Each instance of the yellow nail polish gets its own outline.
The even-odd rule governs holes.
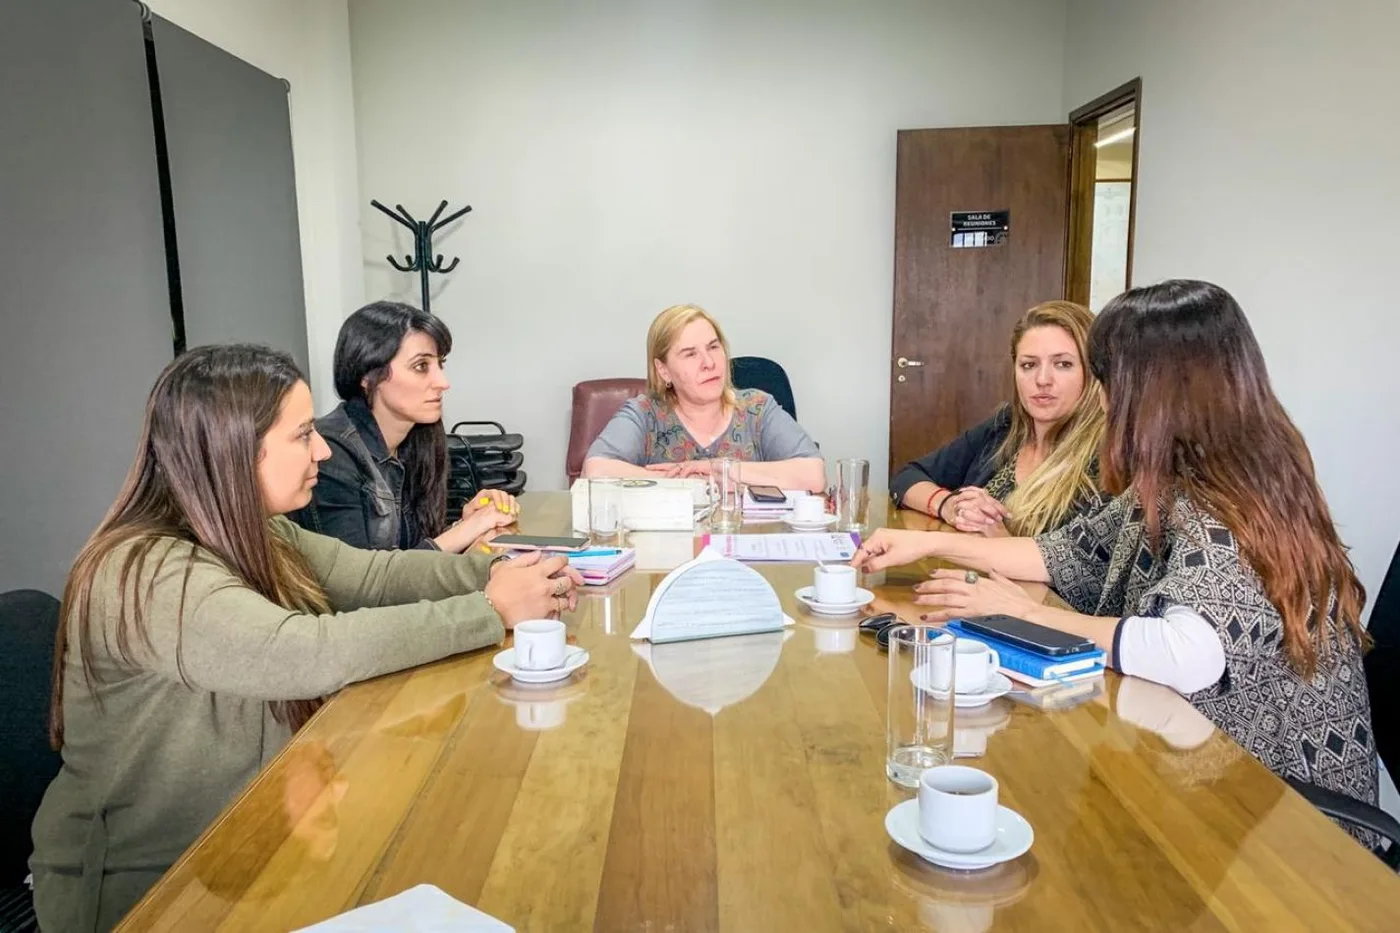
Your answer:
[[[486,505],[490,501],[488,496],[482,496],[478,501],[477,505]]]

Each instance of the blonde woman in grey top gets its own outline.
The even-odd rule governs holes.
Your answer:
[[[516,622],[570,608],[578,580],[560,559],[492,566],[483,560],[427,551],[365,552],[298,528],[280,515],[305,505],[328,448],[314,431],[311,395],[290,357],[263,347],[203,347],[178,358],[162,373],[151,395],[135,464],[114,506],[80,554],[68,580],[57,642],[51,736],[64,761],[35,818],[33,868],[36,913],[45,932],[110,930],[327,697],[352,682],[498,643]]]

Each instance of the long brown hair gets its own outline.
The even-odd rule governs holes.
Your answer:
[[[194,553],[185,561],[180,608],[183,618],[185,590],[195,560],[220,563],[263,597],[292,611],[328,612],[328,599],[298,551],[270,529],[256,469],[262,440],[277,417],[287,393],[303,378],[290,355],[259,346],[203,346],[181,355],[163,370],[149,396],[135,460],[116,500],[78,556],[65,586],[55,648],[49,738],[56,749],[62,746],[64,666],[70,640],[75,639],[88,688],[95,692],[97,641],[109,646],[115,637],[116,656],[125,664],[136,664],[136,647],[152,648],[146,613],[154,582],[142,589],[136,581],[153,580],[180,542],[194,545]],[[299,729],[320,701],[297,698],[270,704],[277,719]],[[94,581],[106,561],[124,547],[116,591],[94,592]],[[115,632],[107,631],[93,612],[93,599],[118,600]],[[180,664],[181,642],[177,635],[176,658]]]
[[[1014,328],[1009,348],[1013,370],[1009,433],[995,456],[998,464],[1014,461],[1024,446],[1035,439],[1034,422],[1019,397],[1014,373],[1021,339],[1031,328],[1050,326],[1061,328],[1073,339],[1084,371],[1084,386],[1072,412],[1050,428],[1045,437],[1051,451],[1024,482],[1019,483],[1005,504],[1012,515],[1008,528],[1017,536],[1034,536],[1062,524],[1077,501],[1095,495],[1098,484],[1091,468],[1103,435],[1105,419],[1099,398],[1098,383],[1088,368],[1087,338],[1094,318],[1087,308],[1071,302],[1058,300],[1039,304],[1025,313]]]
[[[407,304],[380,300],[362,307],[345,319],[339,332],[333,356],[333,373],[336,392],[345,402],[357,399],[372,407],[377,387],[390,376],[390,365],[409,333],[424,332],[434,343],[439,359],[445,361],[452,348],[451,332],[439,318]],[[414,424],[398,447],[396,456],[404,466],[411,508],[421,536],[434,538],[446,528],[449,471],[445,427],[440,420],[430,424]]]
[[[1284,649],[1295,670],[1310,677],[1335,636],[1348,633],[1363,645],[1367,639],[1359,621],[1365,595],[1319,488],[1307,445],[1272,390],[1262,353],[1241,308],[1224,289],[1204,281],[1174,280],[1125,292],[1110,302],[1096,319],[1089,338],[1090,365],[1107,390],[1107,425],[1101,461],[1105,489],[1116,495],[1132,487],[1140,501],[1151,540],[1159,544],[1163,506],[1180,493],[1224,524],[1237,540],[1240,553],[1261,580],[1266,596],[1282,616]]]

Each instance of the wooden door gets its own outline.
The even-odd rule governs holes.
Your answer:
[[[930,452],[992,414],[1013,392],[1009,339],[1016,319],[1034,304],[1063,297],[1067,229],[1070,126],[1042,126],[905,130],[898,133],[893,334],[890,368],[890,467],[892,475],[909,460]],[[953,246],[953,213],[1009,211],[1004,241],[991,245]],[[959,221],[975,226],[981,220],[963,217]]]

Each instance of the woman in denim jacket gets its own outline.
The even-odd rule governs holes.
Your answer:
[[[441,320],[406,304],[381,301],[365,306],[347,318],[340,331],[334,353],[334,385],[343,403],[315,423],[333,454],[323,465],[311,504],[289,517],[306,529],[335,537],[352,546],[373,549],[434,549],[460,553],[493,535],[497,528],[514,523],[519,510],[515,498],[499,491],[484,492],[471,501],[459,522],[446,526],[447,454],[441,400],[450,386],[442,367],[452,345],[450,331]]]

